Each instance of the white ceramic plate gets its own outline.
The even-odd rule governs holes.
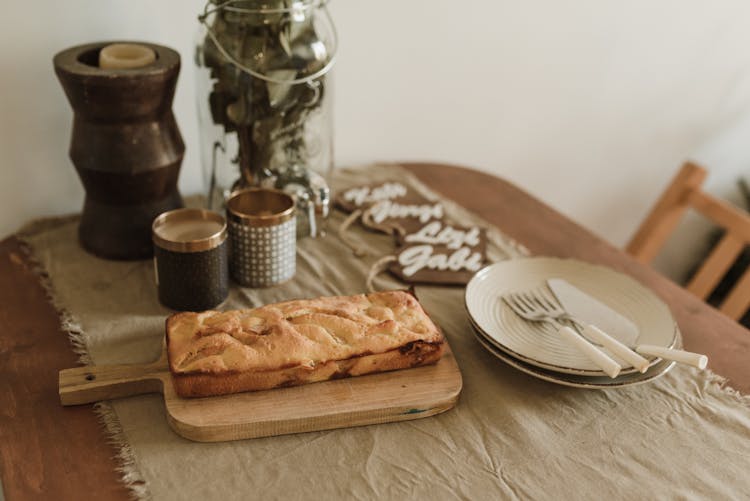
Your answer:
[[[524,361],[516,354],[507,349],[500,348],[493,339],[479,328],[470,317],[469,320],[476,336],[480,336],[482,344],[488,343],[494,350],[499,350],[505,355],[522,362]],[[609,378],[609,376],[603,373],[599,374],[583,373],[560,371],[555,371],[565,374],[569,374],[584,377],[605,377]],[[672,344],[667,348],[675,348],[680,338],[677,325],[675,323],[674,327],[675,333]],[[640,372],[632,368],[628,368],[621,371],[620,375],[638,374]],[[663,361],[661,358],[654,358],[650,360],[649,369]]]
[[[603,389],[616,388],[640,384],[652,381],[665,374],[674,367],[675,362],[664,360],[657,363],[649,368],[645,374],[637,372],[625,375],[621,375],[613,379],[606,376],[594,377],[569,374],[546,370],[514,358],[490,344],[480,333],[475,330],[475,336],[478,342],[493,355],[509,365],[525,373],[537,378],[550,382],[566,386],[591,389]],[[682,343],[678,332],[675,347],[682,348]]]
[[[525,321],[519,317],[501,300],[501,296],[509,292],[530,290],[543,286],[548,278],[562,278],[584,292],[592,296],[635,323],[639,331],[638,343],[669,347],[674,344],[676,333],[674,320],[667,306],[651,291],[630,277],[605,267],[575,260],[543,257],[508,260],[493,264],[479,271],[467,285],[465,296],[466,309],[472,322],[491,340],[494,347],[523,362],[551,371],[584,376],[605,376],[600,369],[574,347],[568,344],[558,336],[553,326],[545,323]],[[636,369],[622,361],[622,374],[634,373]],[[659,359],[651,358],[651,365],[659,363]]]

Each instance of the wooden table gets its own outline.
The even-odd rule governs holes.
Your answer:
[[[107,442],[91,406],[61,407],[56,389],[58,370],[76,365],[76,358],[65,335],[60,329],[58,314],[50,305],[16,238],[10,237],[0,242],[0,475],[7,499],[128,499],[128,492],[119,482],[115,471],[114,450]],[[511,184],[496,177],[460,167],[430,164],[407,164],[408,168],[432,188],[480,215],[529,248],[533,254],[575,258],[606,265],[631,275],[658,293],[669,305],[683,333],[686,349],[709,354],[711,369],[729,379],[732,386],[744,393],[750,393],[750,332],[654,271],[641,265],[622,252]]]

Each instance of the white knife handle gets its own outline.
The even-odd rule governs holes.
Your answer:
[[[666,348],[658,346],[648,345],[638,345],[635,350],[644,355],[653,356],[689,365],[701,369],[705,369],[709,360],[706,355],[680,350]]]
[[[605,347],[613,354],[631,365],[643,374],[648,370],[650,362],[627,346],[609,335],[594,325],[588,324],[583,327],[583,336]]]
[[[621,368],[620,364],[615,361],[584,338],[570,327],[564,326],[558,330],[558,334],[567,342],[578,349],[582,353],[590,360],[604,371],[609,377],[614,378],[619,375]]]

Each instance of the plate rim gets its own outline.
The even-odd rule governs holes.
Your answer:
[[[473,316],[468,303],[468,295],[471,285],[488,273],[491,268],[511,262],[544,260],[582,264],[591,267],[600,269],[623,276],[648,291],[665,306],[675,327],[672,338],[668,347],[674,347],[678,334],[678,327],[670,308],[664,301],[649,288],[633,277],[627,274],[605,265],[590,262],[574,258],[564,258],[553,256],[525,256],[491,263],[476,272],[466,286],[464,293],[464,307],[473,325],[479,328],[479,324]],[[591,377],[606,376],[605,371],[594,369],[582,369],[552,364],[534,359],[519,353],[504,345],[499,341],[480,328],[485,338],[491,339],[493,345],[507,354],[525,363],[550,371],[578,376],[587,376]],[[620,373],[626,375],[638,372],[636,368],[631,366],[623,366]],[[660,357],[649,358],[649,369],[661,362]]]
[[[665,360],[653,366],[644,374],[637,373],[624,375],[635,379],[617,381],[621,376],[605,382],[587,381],[570,381],[569,377],[588,377],[571,374],[567,374],[543,369],[514,358],[500,350],[494,349],[483,340],[478,332],[472,328],[473,335],[482,348],[504,363],[528,375],[544,381],[569,387],[588,389],[604,390],[644,384],[655,380],[672,370],[677,362]],[[681,335],[677,329],[676,333],[680,341],[674,346],[682,346]],[[654,371],[657,367],[661,367],[658,371]],[[649,375],[650,370],[655,372]]]
[[[555,368],[542,366],[526,361],[526,358],[519,354],[509,348],[499,346],[496,341],[488,334],[469,316],[470,323],[476,334],[478,334],[495,349],[502,351],[504,354],[524,363],[535,366],[542,370],[580,377],[605,377],[608,375],[603,372],[579,371],[575,369],[564,368],[567,370],[559,370]],[[673,349],[677,345],[678,327],[676,323],[674,324],[675,334],[672,344],[665,348]],[[622,370],[619,375],[633,375],[641,372],[631,366],[629,371]],[[647,371],[653,367],[664,361],[661,357],[654,357],[652,362],[648,367]]]

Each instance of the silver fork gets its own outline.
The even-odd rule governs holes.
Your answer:
[[[590,360],[612,378],[618,377],[621,368],[620,364],[603,352],[597,347],[588,341],[576,331],[570,327],[562,323],[563,316],[568,314],[560,306],[555,303],[542,302],[537,296],[529,292],[517,292],[503,295],[502,299],[511,309],[514,313],[525,320],[535,322],[546,322],[556,328],[558,334],[567,342],[576,348]],[[559,313],[557,315],[549,312]]]
[[[628,346],[614,338],[594,325],[585,323],[568,313],[556,299],[543,287],[533,291],[530,295],[542,307],[544,311],[559,320],[568,321],[573,323],[584,338],[593,343],[606,348],[611,353],[630,364],[642,373],[646,372],[649,366],[649,361]]]

